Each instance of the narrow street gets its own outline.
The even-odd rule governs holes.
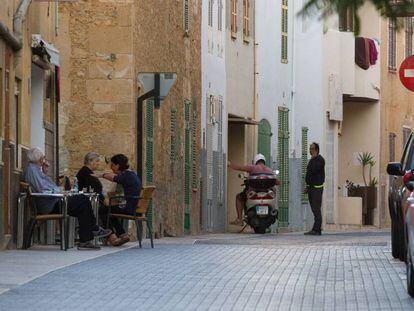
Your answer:
[[[414,310],[414,301],[406,294],[405,281],[405,264],[391,257],[389,231],[326,233],[320,237],[306,237],[299,233],[287,233],[275,235],[231,234],[156,240],[155,248],[151,250],[146,242],[143,249],[132,248],[67,266],[35,279],[23,285],[14,287],[0,295],[0,310]],[[5,269],[3,258],[13,253],[0,253],[0,269]],[[46,260],[53,263],[54,257],[45,255]],[[32,262],[34,269],[40,262]]]

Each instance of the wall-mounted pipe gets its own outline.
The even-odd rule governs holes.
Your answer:
[[[13,29],[15,34],[20,41],[22,41],[23,37],[23,23],[26,17],[28,9],[32,1],[33,0],[21,0],[15,13],[13,19]]]
[[[2,37],[9,46],[15,51],[17,51],[21,49],[22,47],[22,40],[21,40],[9,30],[9,29],[4,23],[0,22],[0,37]]]
[[[32,0],[21,0],[15,13],[13,19],[13,29],[14,33],[11,31],[9,29],[4,23],[0,22],[0,35],[6,42],[14,51],[18,51],[22,49],[23,43],[23,35],[22,26],[24,21],[30,4]]]

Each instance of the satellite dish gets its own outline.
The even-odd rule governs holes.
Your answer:
[[[155,107],[158,108],[161,104],[165,98],[176,81],[177,75],[176,73],[158,72],[157,73],[153,72],[153,73],[138,73],[138,79],[144,89],[145,94],[143,96],[149,92],[153,92],[153,96],[155,100]]]

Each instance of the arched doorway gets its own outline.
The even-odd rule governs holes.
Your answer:
[[[264,155],[266,159],[266,163],[270,168],[271,166],[271,136],[272,136],[270,123],[265,119],[262,119],[260,122],[258,132],[258,152]]]

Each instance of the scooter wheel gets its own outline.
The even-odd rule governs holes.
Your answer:
[[[266,228],[264,227],[253,227],[255,233],[258,234],[265,234],[266,230]]]

